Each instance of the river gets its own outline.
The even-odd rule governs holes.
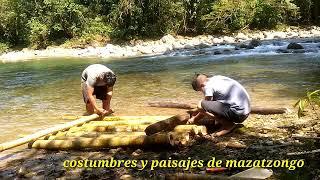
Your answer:
[[[281,54],[260,52],[245,54],[241,53],[237,55],[232,54],[218,56],[210,54],[193,53],[188,51],[158,56],[120,59],[88,59],[82,58],[78,59],[72,58],[44,59],[13,63],[0,63],[0,142],[5,142],[53,125],[69,121],[61,118],[66,115],[82,115],[85,110],[80,88],[80,75],[83,69],[91,64],[98,63],[104,64],[113,70],[118,76],[117,82],[114,89],[114,96],[112,100],[112,108],[116,111],[115,115],[174,115],[179,110],[147,107],[147,102],[152,101],[170,100],[184,102],[196,102],[201,98],[200,94],[192,90],[190,82],[195,72],[202,72],[208,74],[218,74],[231,77],[241,82],[247,89],[254,105],[269,106],[280,106],[292,108],[293,103],[308,90],[320,88],[320,56],[319,52],[292,54]]]

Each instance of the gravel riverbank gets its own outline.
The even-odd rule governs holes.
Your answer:
[[[233,50],[248,49],[254,49],[260,46],[262,41],[283,41],[304,39],[308,38],[315,39],[320,37],[320,27],[313,26],[305,29],[303,29],[296,27],[290,27],[283,31],[269,31],[243,32],[235,33],[229,36],[209,35],[202,35],[194,37],[187,37],[167,35],[158,40],[152,41],[144,41],[140,40],[132,41],[127,45],[123,45],[107,44],[102,47],[97,47],[89,46],[85,48],[76,48],[68,49],[61,46],[57,47],[48,47],[47,49],[39,50],[24,49],[20,51],[13,51],[5,53],[0,56],[0,61],[5,62],[14,62],[35,59],[57,57],[102,58],[113,58],[134,57],[167,54],[178,51],[192,49],[199,49],[222,45],[234,45]],[[279,49],[276,53],[289,53],[292,51],[287,51],[283,49]],[[212,55],[220,55],[225,53],[223,52],[214,51]],[[306,51],[297,51],[301,53]]]

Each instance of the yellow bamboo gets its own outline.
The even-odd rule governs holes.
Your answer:
[[[87,132],[131,132],[144,131],[147,126],[148,125],[129,125],[131,126],[126,125],[108,126],[95,126],[85,125],[87,126],[76,127],[70,128],[69,131],[70,132],[84,131]],[[67,133],[68,132],[64,132],[60,134],[63,135]]]
[[[198,131],[198,135],[207,135],[208,133],[207,134],[207,130],[206,126],[197,126]]]
[[[171,117],[169,116],[106,116],[108,117],[104,117],[103,121],[117,121],[124,120],[122,121],[135,120],[153,120],[158,121]]]
[[[179,125],[175,127],[173,131],[176,132],[180,132],[180,133],[184,132],[188,132],[194,135],[206,135],[207,133],[207,128],[205,126],[189,125]]]
[[[197,125],[179,125],[175,127],[173,131],[176,132],[188,132],[192,134],[196,134],[196,135],[198,134],[198,130]]]
[[[164,145],[169,145],[173,144],[170,139],[172,136],[165,134],[157,134],[150,136],[143,135],[137,136],[124,136],[105,138],[88,138],[80,137],[76,139],[68,140],[37,140],[32,144],[32,148],[42,149],[59,150],[82,149],[88,148],[93,149],[110,148],[126,146],[141,146]]]
[[[168,133],[170,137],[171,141],[171,144],[172,146],[177,145],[185,145],[189,142],[190,138],[190,133],[186,132],[172,132]]]
[[[59,125],[46,129],[39,131],[38,132],[13,141],[8,142],[0,144],[0,151],[2,151],[18,146],[35,140],[41,137],[45,136],[49,134],[55,133],[59,131],[67,129],[73,126],[79,125],[93,120],[98,118],[100,116],[96,114],[92,114],[94,115],[87,116],[74,121]]]
[[[84,126],[88,125],[91,126],[108,126],[112,125],[110,126],[123,125],[143,125],[148,124],[146,125],[151,124],[159,121],[154,119],[149,120],[151,119],[144,119],[142,120],[126,120],[110,121],[93,121],[87,124],[83,125]]]
[[[145,135],[145,133],[143,132],[129,132],[112,134],[108,133],[88,132],[90,133],[82,132],[77,132],[73,133],[68,133],[64,136],[51,136],[47,139],[50,140],[68,140],[75,139],[80,137],[91,138],[98,138],[102,139],[105,138],[118,137],[135,136]]]

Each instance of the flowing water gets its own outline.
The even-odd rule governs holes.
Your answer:
[[[277,54],[272,52],[268,53],[257,51],[244,53],[245,51],[236,55],[223,55],[202,54],[200,51],[186,51],[159,56],[123,59],[80,59],[72,58],[35,60],[23,62],[0,64],[0,142],[15,139],[19,137],[53,125],[71,120],[63,120],[62,115],[81,115],[85,110],[80,88],[80,75],[83,69],[94,63],[100,63],[109,67],[119,76],[114,89],[114,96],[112,100],[112,108],[116,111],[115,115],[174,115],[179,110],[147,107],[147,102],[153,101],[170,100],[184,102],[196,102],[201,98],[200,94],[192,90],[190,81],[195,72],[202,72],[208,74],[218,74],[231,77],[241,82],[247,89],[254,105],[291,107],[298,98],[304,95],[305,91],[320,88],[320,54],[315,52],[300,54]]]

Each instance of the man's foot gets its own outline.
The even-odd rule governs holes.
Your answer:
[[[237,125],[233,123],[232,125],[228,126],[224,126],[220,128],[217,132],[212,134],[212,136],[222,136],[227,134],[233,131],[237,126]]]

